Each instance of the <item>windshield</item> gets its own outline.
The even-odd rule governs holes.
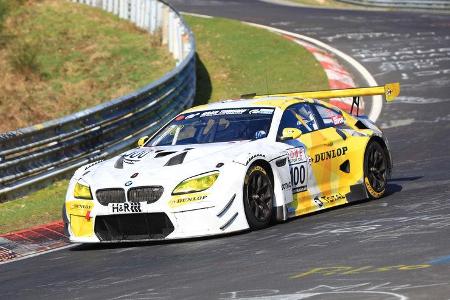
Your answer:
[[[178,116],[148,142],[146,146],[155,146],[178,145],[226,142],[258,139],[266,137],[269,131],[272,118],[274,112],[274,108],[241,108],[237,109],[227,109],[203,111],[183,114]]]

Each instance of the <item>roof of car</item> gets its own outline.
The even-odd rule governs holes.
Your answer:
[[[248,107],[270,107],[279,108],[283,110],[289,106],[296,103],[303,102],[312,102],[313,100],[309,99],[305,99],[293,97],[279,96],[269,96],[265,97],[261,97],[250,99],[233,99],[220,101],[194,107],[190,108],[182,113],[188,113],[207,110],[224,109],[228,109]]]

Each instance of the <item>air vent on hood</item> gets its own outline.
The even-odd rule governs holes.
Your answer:
[[[160,152],[155,155],[155,158],[162,157],[172,154],[176,153],[176,151],[168,151],[164,152]]]
[[[170,158],[166,164],[164,165],[167,166],[171,166],[175,165],[182,164],[187,153],[188,152],[183,152]]]
[[[117,160],[114,165],[115,168],[119,169],[123,169],[123,161],[124,157],[122,156],[120,156]]]

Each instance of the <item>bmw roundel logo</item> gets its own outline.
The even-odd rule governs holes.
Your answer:
[[[132,185],[133,182],[131,181],[129,181],[125,183],[125,186],[129,186]]]

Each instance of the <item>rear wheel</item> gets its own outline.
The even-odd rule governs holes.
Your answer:
[[[268,226],[271,220],[273,212],[273,201],[274,197],[273,186],[266,170],[262,167],[258,165],[254,165],[249,168],[245,177],[244,186],[244,207],[247,220],[251,229],[255,230],[263,228]]]
[[[379,142],[375,141],[370,141],[366,149],[364,161],[364,182],[365,186],[370,198],[375,199],[382,197],[385,193],[387,182],[387,173],[388,161],[386,153],[384,149]]]

